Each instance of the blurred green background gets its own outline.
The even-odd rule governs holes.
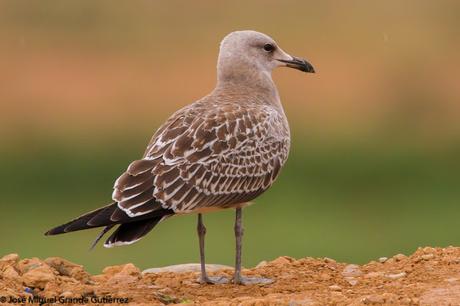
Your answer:
[[[215,64],[220,40],[229,32],[240,29],[254,29],[271,35],[289,53],[309,59],[319,73],[308,75],[282,68],[274,74],[291,126],[293,139],[290,159],[274,187],[245,210],[244,265],[249,266],[283,255],[298,257],[331,257],[341,261],[360,263],[383,256],[412,252],[419,246],[460,245],[460,68],[460,2],[456,1],[225,1],[0,1],[0,188],[1,192],[0,255],[16,252],[22,257],[60,256],[81,264],[94,273],[109,265],[131,262],[142,268],[199,261],[194,215],[173,218],[161,224],[148,236],[132,246],[110,249],[100,246],[90,253],[88,248],[98,231],[93,230],[52,237],[42,236],[47,229],[109,202],[113,183],[131,161],[140,157],[152,133],[172,112],[211,91],[215,81]],[[206,214],[207,236],[207,258],[209,263],[234,264],[233,211]]]

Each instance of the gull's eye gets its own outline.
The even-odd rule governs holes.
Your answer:
[[[269,44],[265,44],[263,47],[263,49],[267,52],[273,52],[275,50],[275,46],[271,44],[267,43]]]

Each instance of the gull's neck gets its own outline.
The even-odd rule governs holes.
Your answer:
[[[229,92],[240,93],[256,99],[255,100],[265,104],[271,105],[282,109],[278,91],[272,79],[270,72],[253,68],[257,67],[244,68],[242,69],[225,67],[228,69],[218,69],[217,85],[214,91],[216,93],[231,91]]]

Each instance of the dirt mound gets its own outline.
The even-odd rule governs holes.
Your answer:
[[[24,303],[31,302],[82,304],[113,304],[151,305],[193,303],[203,305],[376,305],[384,304],[399,305],[460,305],[460,248],[453,247],[443,248],[427,248],[419,248],[411,257],[399,254],[389,258],[382,258],[362,266],[337,262],[328,258],[319,259],[313,258],[294,259],[289,257],[281,257],[269,262],[263,262],[253,269],[245,269],[243,274],[248,275],[268,277],[276,280],[273,284],[244,286],[226,285],[201,285],[197,282],[198,272],[175,272],[143,273],[132,264],[106,267],[100,275],[91,275],[81,266],[60,258],[55,257],[42,260],[35,258],[21,260],[17,254],[6,255],[0,261],[0,301],[2,305],[9,302]],[[210,273],[231,276],[231,268]],[[178,271],[176,265],[172,271]]]

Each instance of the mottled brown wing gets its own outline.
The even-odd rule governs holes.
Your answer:
[[[250,110],[233,105],[222,105],[211,108],[195,106],[178,111],[161,127],[151,140],[143,159],[133,162],[125,173],[116,182],[113,198],[123,210],[131,216],[136,216],[148,213],[160,207],[172,209],[177,213],[191,212],[195,210],[211,207],[227,208],[233,205],[250,201],[267,189],[274,181],[287,157],[289,149],[289,132],[283,116],[270,107],[262,106]]]

